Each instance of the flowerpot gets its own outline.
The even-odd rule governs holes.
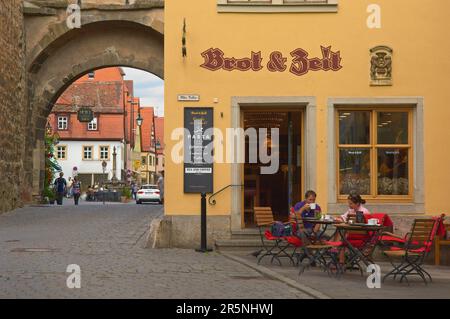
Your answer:
[[[123,196],[121,196],[121,202],[124,203],[128,203],[129,201],[129,199],[127,197]]]

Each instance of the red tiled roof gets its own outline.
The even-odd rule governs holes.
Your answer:
[[[141,128],[141,147],[143,152],[150,152],[154,147],[151,142],[151,136],[153,128],[154,111],[154,107],[141,107],[140,112],[143,119],[143,122]]]
[[[123,87],[121,82],[113,81],[115,82],[81,82],[72,84],[60,97],[57,101],[53,111],[76,112],[76,108],[73,104],[75,103],[79,106],[88,106],[93,107],[94,112],[104,113],[122,113],[124,110]]]

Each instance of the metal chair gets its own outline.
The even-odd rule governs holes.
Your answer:
[[[280,257],[290,258],[289,259],[293,265],[295,264],[292,256],[285,251],[291,246],[293,246],[293,239],[292,237],[289,243],[288,238],[290,236],[274,236],[269,229],[275,222],[272,211],[270,207],[254,207],[255,220],[256,224],[259,229],[260,236],[262,245],[262,250],[255,256],[258,257],[258,265],[263,258],[268,256],[272,256],[271,264],[276,259],[279,263],[281,265]]]
[[[407,234],[404,248],[394,247],[390,247],[389,250],[384,250],[383,254],[388,257],[393,269],[383,277],[383,282],[388,277],[393,276],[395,280],[400,275],[400,283],[404,280],[408,281],[408,276],[420,276],[426,285],[428,284],[426,275],[432,283],[432,277],[422,266],[425,259],[431,250],[433,240],[442,217],[437,218],[415,219],[411,232]]]

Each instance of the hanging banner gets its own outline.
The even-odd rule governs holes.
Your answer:
[[[185,156],[184,157],[184,193],[213,193],[213,167],[211,147],[213,142],[213,108],[196,108],[186,107],[184,110],[184,126],[185,130],[184,143]]]

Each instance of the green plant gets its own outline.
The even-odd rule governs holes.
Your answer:
[[[132,195],[131,189],[128,187],[124,187],[122,191],[122,196],[126,197],[127,199],[131,199]]]
[[[48,198],[48,199],[50,202],[55,200],[56,199],[56,195],[52,187],[50,185],[43,190],[42,195],[43,198]]]
[[[47,197],[50,201],[55,200],[56,196],[53,189],[53,180],[57,171],[60,171],[61,169],[53,155],[55,150],[55,147],[58,143],[59,137],[57,134],[53,134],[50,130],[46,130],[45,137],[45,170],[44,189],[42,193],[42,197],[45,198]]]

